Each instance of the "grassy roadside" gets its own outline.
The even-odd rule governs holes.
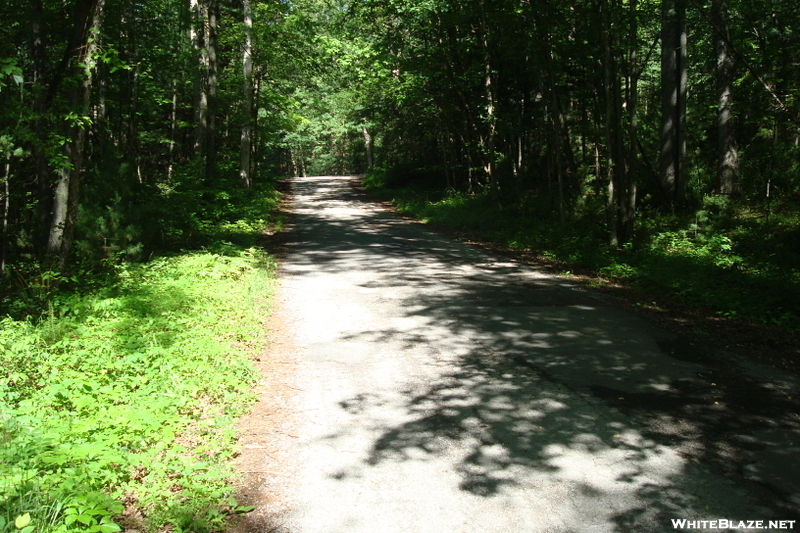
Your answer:
[[[640,218],[639,230],[633,243],[617,250],[605,244],[604,230],[595,220],[577,219],[562,225],[552,206],[537,205],[537,198],[523,199],[513,206],[498,207],[485,196],[426,190],[418,187],[388,188],[380,178],[366,177],[363,184],[367,191],[392,202],[400,211],[442,230],[517,253],[526,253],[557,266],[561,273],[580,273],[596,284],[612,284],[626,288],[640,301],[653,307],[691,308],[694,314],[720,321],[742,321],[793,334],[800,330],[800,214],[797,209],[775,210],[770,219],[711,197],[694,213],[683,216],[648,214]]]
[[[228,514],[244,511],[231,496],[232,467],[228,463],[234,452],[233,423],[253,402],[251,387],[256,376],[249,357],[264,344],[262,323],[269,310],[275,270],[275,260],[254,244],[266,225],[264,208],[273,209],[278,199],[274,191],[262,191],[249,215],[214,227],[215,236],[204,250],[183,252],[146,263],[117,266],[113,279],[88,292],[48,294],[48,312],[40,319],[7,317],[0,322],[0,366],[7,372],[0,379],[0,532],[32,533],[82,531],[108,533],[125,529],[198,533],[221,530]]]

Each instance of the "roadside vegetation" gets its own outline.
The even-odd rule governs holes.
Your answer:
[[[279,198],[270,186],[237,195],[235,207],[218,208],[216,220],[200,219],[205,230],[194,236],[206,246],[164,254],[146,263],[108,261],[103,271],[81,271],[69,277],[47,271],[17,290],[17,298],[7,302],[5,318],[0,321],[0,366],[5,370],[0,389],[0,532],[28,533],[86,531],[109,533],[126,529],[199,533],[220,530],[229,514],[246,511],[232,497],[230,460],[235,451],[233,421],[251,405],[254,373],[249,357],[264,345],[263,321],[269,310],[275,262],[259,245]]]
[[[619,247],[609,245],[605,239],[606,229],[592,214],[571,217],[562,223],[546,197],[531,195],[506,207],[492,200],[489,194],[468,194],[432,188],[429,182],[412,181],[394,185],[384,176],[373,174],[365,179],[366,190],[392,201],[401,211],[442,229],[453,231],[517,251],[529,251],[545,259],[559,263],[561,271],[576,269],[634,288],[642,301],[681,303],[699,307],[720,318],[738,318],[791,331],[800,331],[800,209],[790,201],[771,205],[769,213],[746,203],[718,196],[706,196],[693,210],[676,214],[654,211],[643,214],[631,242]]]

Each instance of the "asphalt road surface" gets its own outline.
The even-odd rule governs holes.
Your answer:
[[[611,533],[676,531],[672,520],[764,520],[796,520],[800,503],[800,428],[797,379],[734,358],[722,366],[704,364],[713,357],[678,335],[661,329],[588,289],[436,234],[401,217],[353,188],[350,177],[307,177],[293,180],[294,200],[281,291],[287,321],[299,348],[292,403],[298,426],[290,447],[296,470],[285,480],[289,503],[280,527],[293,533],[485,533],[496,532]],[[719,525],[695,529],[722,531]]]

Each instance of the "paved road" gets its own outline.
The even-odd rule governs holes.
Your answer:
[[[733,391],[714,393],[721,384],[688,342],[569,282],[432,233],[373,202],[352,188],[350,177],[296,178],[288,255],[282,268],[284,307],[300,356],[293,402],[299,425],[293,450],[297,469],[288,487],[291,509],[283,519],[283,528],[294,533],[465,533],[514,532],[593,533],[674,531],[671,519],[791,520],[800,501],[798,410],[789,398],[798,396],[798,381],[759,368],[733,362],[724,372],[740,372],[737,384],[746,383],[746,394],[786,399],[775,412],[755,412]]]

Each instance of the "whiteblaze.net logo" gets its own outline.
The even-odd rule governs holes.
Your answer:
[[[729,520],[725,519],[709,520],[672,519],[672,524],[674,529],[694,530],[711,529],[747,530],[762,529],[794,530],[795,520],[772,520],[768,521],[760,520]]]

